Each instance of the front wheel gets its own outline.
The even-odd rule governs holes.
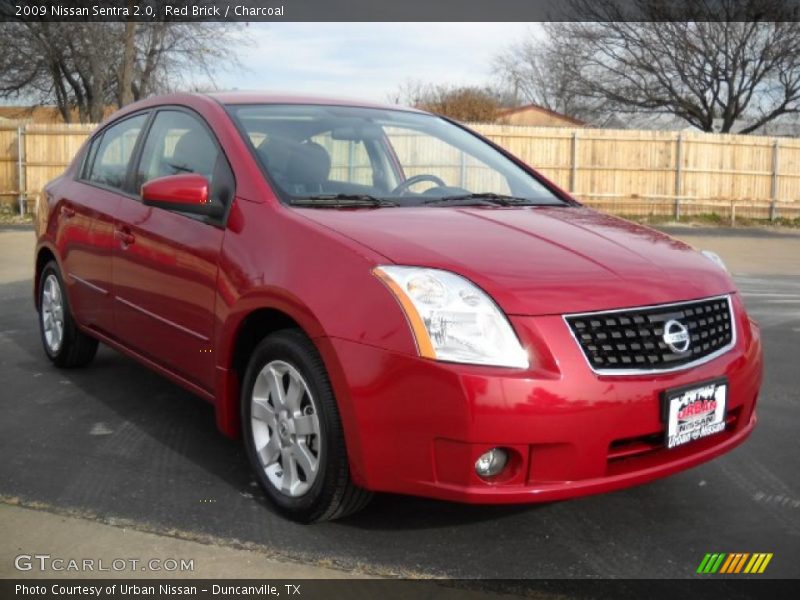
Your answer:
[[[55,261],[50,261],[42,270],[39,285],[39,321],[41,338],[45,352],[50,360],[57,366],[66,368],[84,366],[93,360],[98,347],[98,341],[82,332],[77,326],[71,312],[59,270]]]
[[[298,330],[282,330],[267,336],[254,350],[246,372],[242,388],[242,425],[248,457],[261,487],[282,513],[297,521],[308,522],[336,519],[358,511],[368,503],[372,495],[351,482],[344,437],[335,398],[324,365],[313,343]]]

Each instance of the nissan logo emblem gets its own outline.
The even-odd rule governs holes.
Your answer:
[[[664,332],[662,338],[664,342],[672,352],[681,354],[686,352],[690,345],[690,336],[687,327],[677,320],[672,319],[666,322],[664,328]]]

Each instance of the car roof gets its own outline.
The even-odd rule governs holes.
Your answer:
[[[358,100],[286,93],[245,91],[229,91],[209,93],[187,93],[181,92],[150,97],[125,106],[106,118],[98,131],[107,125],[140,110],[156,108],[171,105],[181,105],[197,108],[203,104],[210,105],[283,104],[308,105],[330,105],[361,108],[368,108],[430,114],[423,111],[408,107]]]
[[[333,105],[419,112],[424,112],[417,109],[403,106],[346,98],[273,92],[247,91],[223,91],[203,94],[223,104],[262,104]]]

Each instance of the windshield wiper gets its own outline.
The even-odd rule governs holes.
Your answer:
[[[389,200],[379,198],[366,194],[323,194],[293,198],[289,202],[295,206],[325,208],[352,207],[374,207],[399,206],[396,202]]]
[[[454,195],[428,199],[422,203],[427,205],[432,204],[456,204],[466,206],[480,204],[493,204],[503,206],[529,206],[538,205],[535,201],[525,198],[505,195],[492,193],[474,193],[470,194]]]

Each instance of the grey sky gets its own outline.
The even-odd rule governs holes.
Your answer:
[[[279,90],[386,101],[389,94],[406,80],[459,84],[482,84],[492,80],[491,63],[492,57],[512,42],[536,31],[539,25],[530,23],[250,23],[248,29],[256,44],[242,52],[243,71],[218,75],[217,86],[224,88]]]

